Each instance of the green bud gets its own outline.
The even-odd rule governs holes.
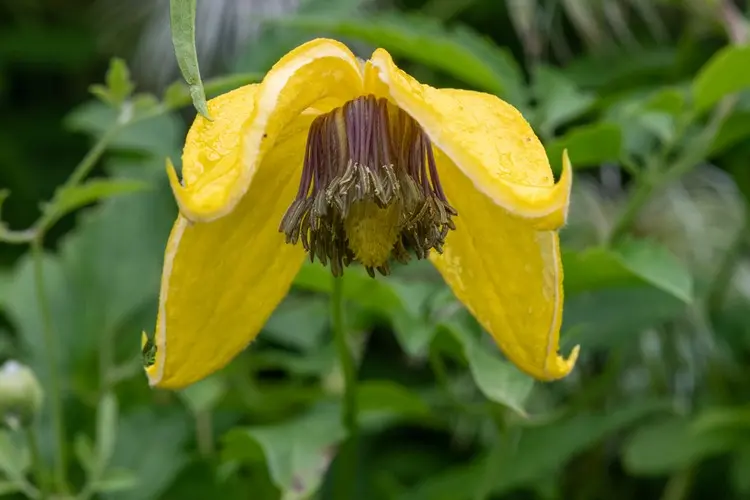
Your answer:
[[[41,408],[43,400],[43,391],[36,377],[31,369],[16,361],[8,360],[0,368],[0,420],[8,425],[19,424],[23,426],[28,425]]]

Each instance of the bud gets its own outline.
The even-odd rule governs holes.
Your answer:
[[[41,408],[43,399],[43,391],[36,377],[31,369],[16,361],[8,360],[0,368],[0,419],[7,424],[11,425],[15,423],[22,425],[28,425]]]

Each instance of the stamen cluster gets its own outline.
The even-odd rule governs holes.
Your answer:
[[[413,253],[417,259],[426,258],[432,249],[441,252],[449,230],[456,229],[452,218],[458,214],[448,203],[439,180],[431,142],[418,123],[406,113],[382,98],[369,95],[348,102],[343,106],[316,118],[310,127],[300,184],[296,197],[281,221],[280,229],[286,236],[286,243],[295,244],[301,241],[312,262],[316,257],[324,265],[329,265],[334,276],[343,275],[343,268],[358,260],[374,278],[376,268],[383,276],[390,273],[389,261],[391,257],[401,263],[408,263]]]

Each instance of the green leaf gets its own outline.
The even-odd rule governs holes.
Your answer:
[[[634,286],[646,284],[668,293],[686,303],[691,303],[693,299],[693,281],[690,272],[680,261],[663,246],[644,240],[629,240],[613,249],[599,248],[591,248],[581,252],[564,251],[563,261],[566,272],[564,283],[566,294],[574,294],[597,289]]]
[[[159,159],[159,171],[164,172],[164,158],[168,156],[175,156],[179,149],[179,145],[184,138],[184,127],[180,119],[172,115],[165,114],[138,122],[138,124],[120,129],[110,143],[110,149],[119,150],[130,150],[150,154]],[[118,112],[112,108],[95,101],[90,101],[74,109],[66,118],[65,123],[67,128],[73,131],[90,134],[98,139],[105,133],[109,131],[118,119]]]
[[[80,465],[88,474],[92,474],[97,466],[97,460],[91,440],[85,434],[77,434],[74,440],[73,448],[76,457]]]
[[[750,45],[742,46],[727,46],[718,51],[701,69],[693,81],[692,90],[695,109],[700,112],[706,111],[712,107],[720,100],[727,95],[746,89],[750,86],[750,72],[743,70],[750,67]]]
[[[113,58],[110,63],[105,79],[109,94],[115,104],[122,104],[132,93],[134,89],[134,85],[130,77],[130,73],[125,61],[119,58]]]
[[[14,439],[10,432],[4,430],[0,430],[0,470],[12,483],[19,484],[25,482],[25,474],[29,466],[29,462],[24,445],[19,441]]]
[[[522,416],[526,416],[524,405],[533,387],[534,380],[522,372],[511,363],[503,360],[489,350],[496,348],[483,345],[474,338],[459,321],[443,322],[440,327],[447,331],[461,344],[473,378],[481,392],[490,400],[503,405],[513,410]]]
[[[697,432],[691,420],[680,417],[670,417],[642,426],[628,439],[623,448],[623,462],[627,470],[633,475],[665,475],[690,466],[706,458],[729,451],[742,442],[734,432]]]
[[[219,375],[213,375],[195,383],[180,391],[180,396],[191,411],[195,415],[210,411],[219,403],[226,393],[227,388],[223,378]]]
[[[491,491],[493,495],[500,496],[520,487],[533,485],[553,474],[571,460],[607,437],[631,426],[640,420],[655,413],[664,411],[670,407],[667,403],[656,401],[641,401],[622,406],[606,413],[581,413],[544,425],[519,429],[520,436],[512,446],[506,446],[495,460],[493,469],[503,472],[492,475]],[[450,469],[433,475],[399,498],[399,500],[469,500],[473,498],[474,489],[466,486],[477,484],[485,479],[488,466],[487,458],[483,457],[467,465]]]
[[[264,327],[264,338],[271,339],[284,345],[305,352],[320,348],[328,325],[328,317],[329,301],[321,297],[301,297],[287,296],[284,300],[274,311],[271,317]]]
[[[179,472],[188,464],[189,456],[186,450],[187,439],[191,436],[192,424],[188,422],[184,413],[172,413],[157,415],[150,409],[144,408],[138,412],[121,416],[116,449],[111,461],[112,470],[129,470],[139,480],[130,489],[112,494],[112,500],[141,500],[147,498],[162,498],[165,491],[174,480]]]
[[[407,388],[394,382],[383,380],[362,382],[357,386],[358,416],[361,427],[370,429],[381,428],[405,420],[413,420],[423,422],[431,418],[431,412],[429,406],[418,395]]]
[[[196,0],[170,0],[170,23],[172,40],[178,64],[184,78],[188,84],[193,103],[197,111],[210,121],[205,94],[200,75],[197,53],[195,43]]]
[[[391,321],[396,335],[402,347],[407,354],[416,356],[424,353],[432,338],[434,331],[422,314],[422,307],[435,290],[434,283],[406,282],[394,278],[387,280],[377,280],[371,278],[359,268],[352,267],[347,269],[342,278],[344,298]],[[318,264],[308,264],[303,266],[294,283],[297,288],[330,294],[332,277],[329,270]]]
[[[747,443],[735,452],[731,467],[731,477],[734,488],[739,493],[744,496],[750,495],[750,474],[747,473],[750,469],[750,443]]]
[[[613,123],[602,122],[579,126],[568,131],[563,136],[553,140],[545,147],[553,170],[560,172],[562,164],[562,153],[567,148],[571,163],[576,168],[597,167],[606,162],[615,162],[619,159],[622,148],[622,133],[620,127]]]
[[[124,197],[111,198],[81,214],[76,231],[68,234],[59,244],[58,253],[45,255],[43,263],[45,290],[58,343],[55,347],[60,365],[60,375],[75,384],[95,388],[98,381],[88,368],[101,344],[103,332],[116,332],[135,314],[148,305],[155,314],[164,247],[175,213],[174,203],[161,169],[131,170],[128,174],[156,186],[154,178],[158,177],[158,188]],[[49,383],[42,323],[37,304],[32,262],[27,256],[20,259],[14,268],[5,310],[18,333],[18,338],[32,368],[47,388]],[[134,347],[135,337],[119,336],[135,359],[140,353]],[[148,317],[143,324],[135,325],[132,336],[145,327],[152,327],[154,319]]]
[[[142,181],[125,179],[94,179],[77,186],[65,187],[60,188],[51,202],[45,209],[45,214],[54,220],[58,220],[65,215],[91,203],[110,197],[142,191],[149,189],[150,185]]]
[[[396,57],[404,57],[440,70],[479,89],[501,95],[518,107],[526,104],[527,96],[521,71],[510,54],[468,28],[460,26],[450,30],[437,21],[420,15],[393,14],[380,14],[362,18],[323,16],[303,16],[287,18],[282,21],[284,25],[360,39],[387,50]]]
[[[335,405],[318,407],[301,417],[276,425],[232,429],[225,437],[223,455],[227,459],[256,461],[258,446],[265,457],[270,474],[274,482],[284,494],[283,499],[306,499],[318,489],[334,453],[333,448],[344,439],[346,432],[341,424],[339,408]]]
[[[106,471],[100,479],[94,483],[94,491],[102,493],[110,493],[133,489],[138,485],[138,477],[132,472],[123,468],[114,468]]]
[[[118,404],[116,396],[112,393],[107,393],[100,399],[97,411],[96,453],[97,466],[99,470],[104,470],[107,466],[113,455],[117,437],[118,421]]]
[[[551,67],[544,65],[540,65],[534,71],[534,92],[537,100],[536,121],[539,128],[545,136],[553,134],[557,127],[577,118],[590,109],[596,99],[593,94],[579,90],[563,73]]]
[[[0,480],[0,495],[9,495],[16,492],[20,491],[21,487],[16,483],[9,481],[4,481]]]
[[[736,145],[746,142],[750,136],[750,111],[737,111],[723,121],[714,139],[709,155],[714,157],[719,155]]]

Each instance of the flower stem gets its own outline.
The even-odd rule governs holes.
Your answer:
[[[344,324],[343,297],[343,282],[341,278],[334,277],[332,282],[331,303],[331,316],[333,333],[344,381],[344,399],[342,407],[342,422],[347,431],[348,441],[341,444],[336,470],[335,493],[334,498],[345,500],[354,498],[356,476],[358,431],[357,418],[357,401],[356,388],[357,376],[354,358],[348,341]]]
[[[66,493],[68,489],[67,480],[67,472],[65,428],[59,369],[57,355],[58,344],[47,299],[43,273],[43,261],[44,255],[42,238],[39,236],[32,241],[31,246],[37,299],[39,310],[43,325],[42,327],[44,339],[47,370],[47,386],[49,390],[49,397],[53,422],[53,432],[56,443],[55,452],[54,476],[57,487],[60,492]]]

